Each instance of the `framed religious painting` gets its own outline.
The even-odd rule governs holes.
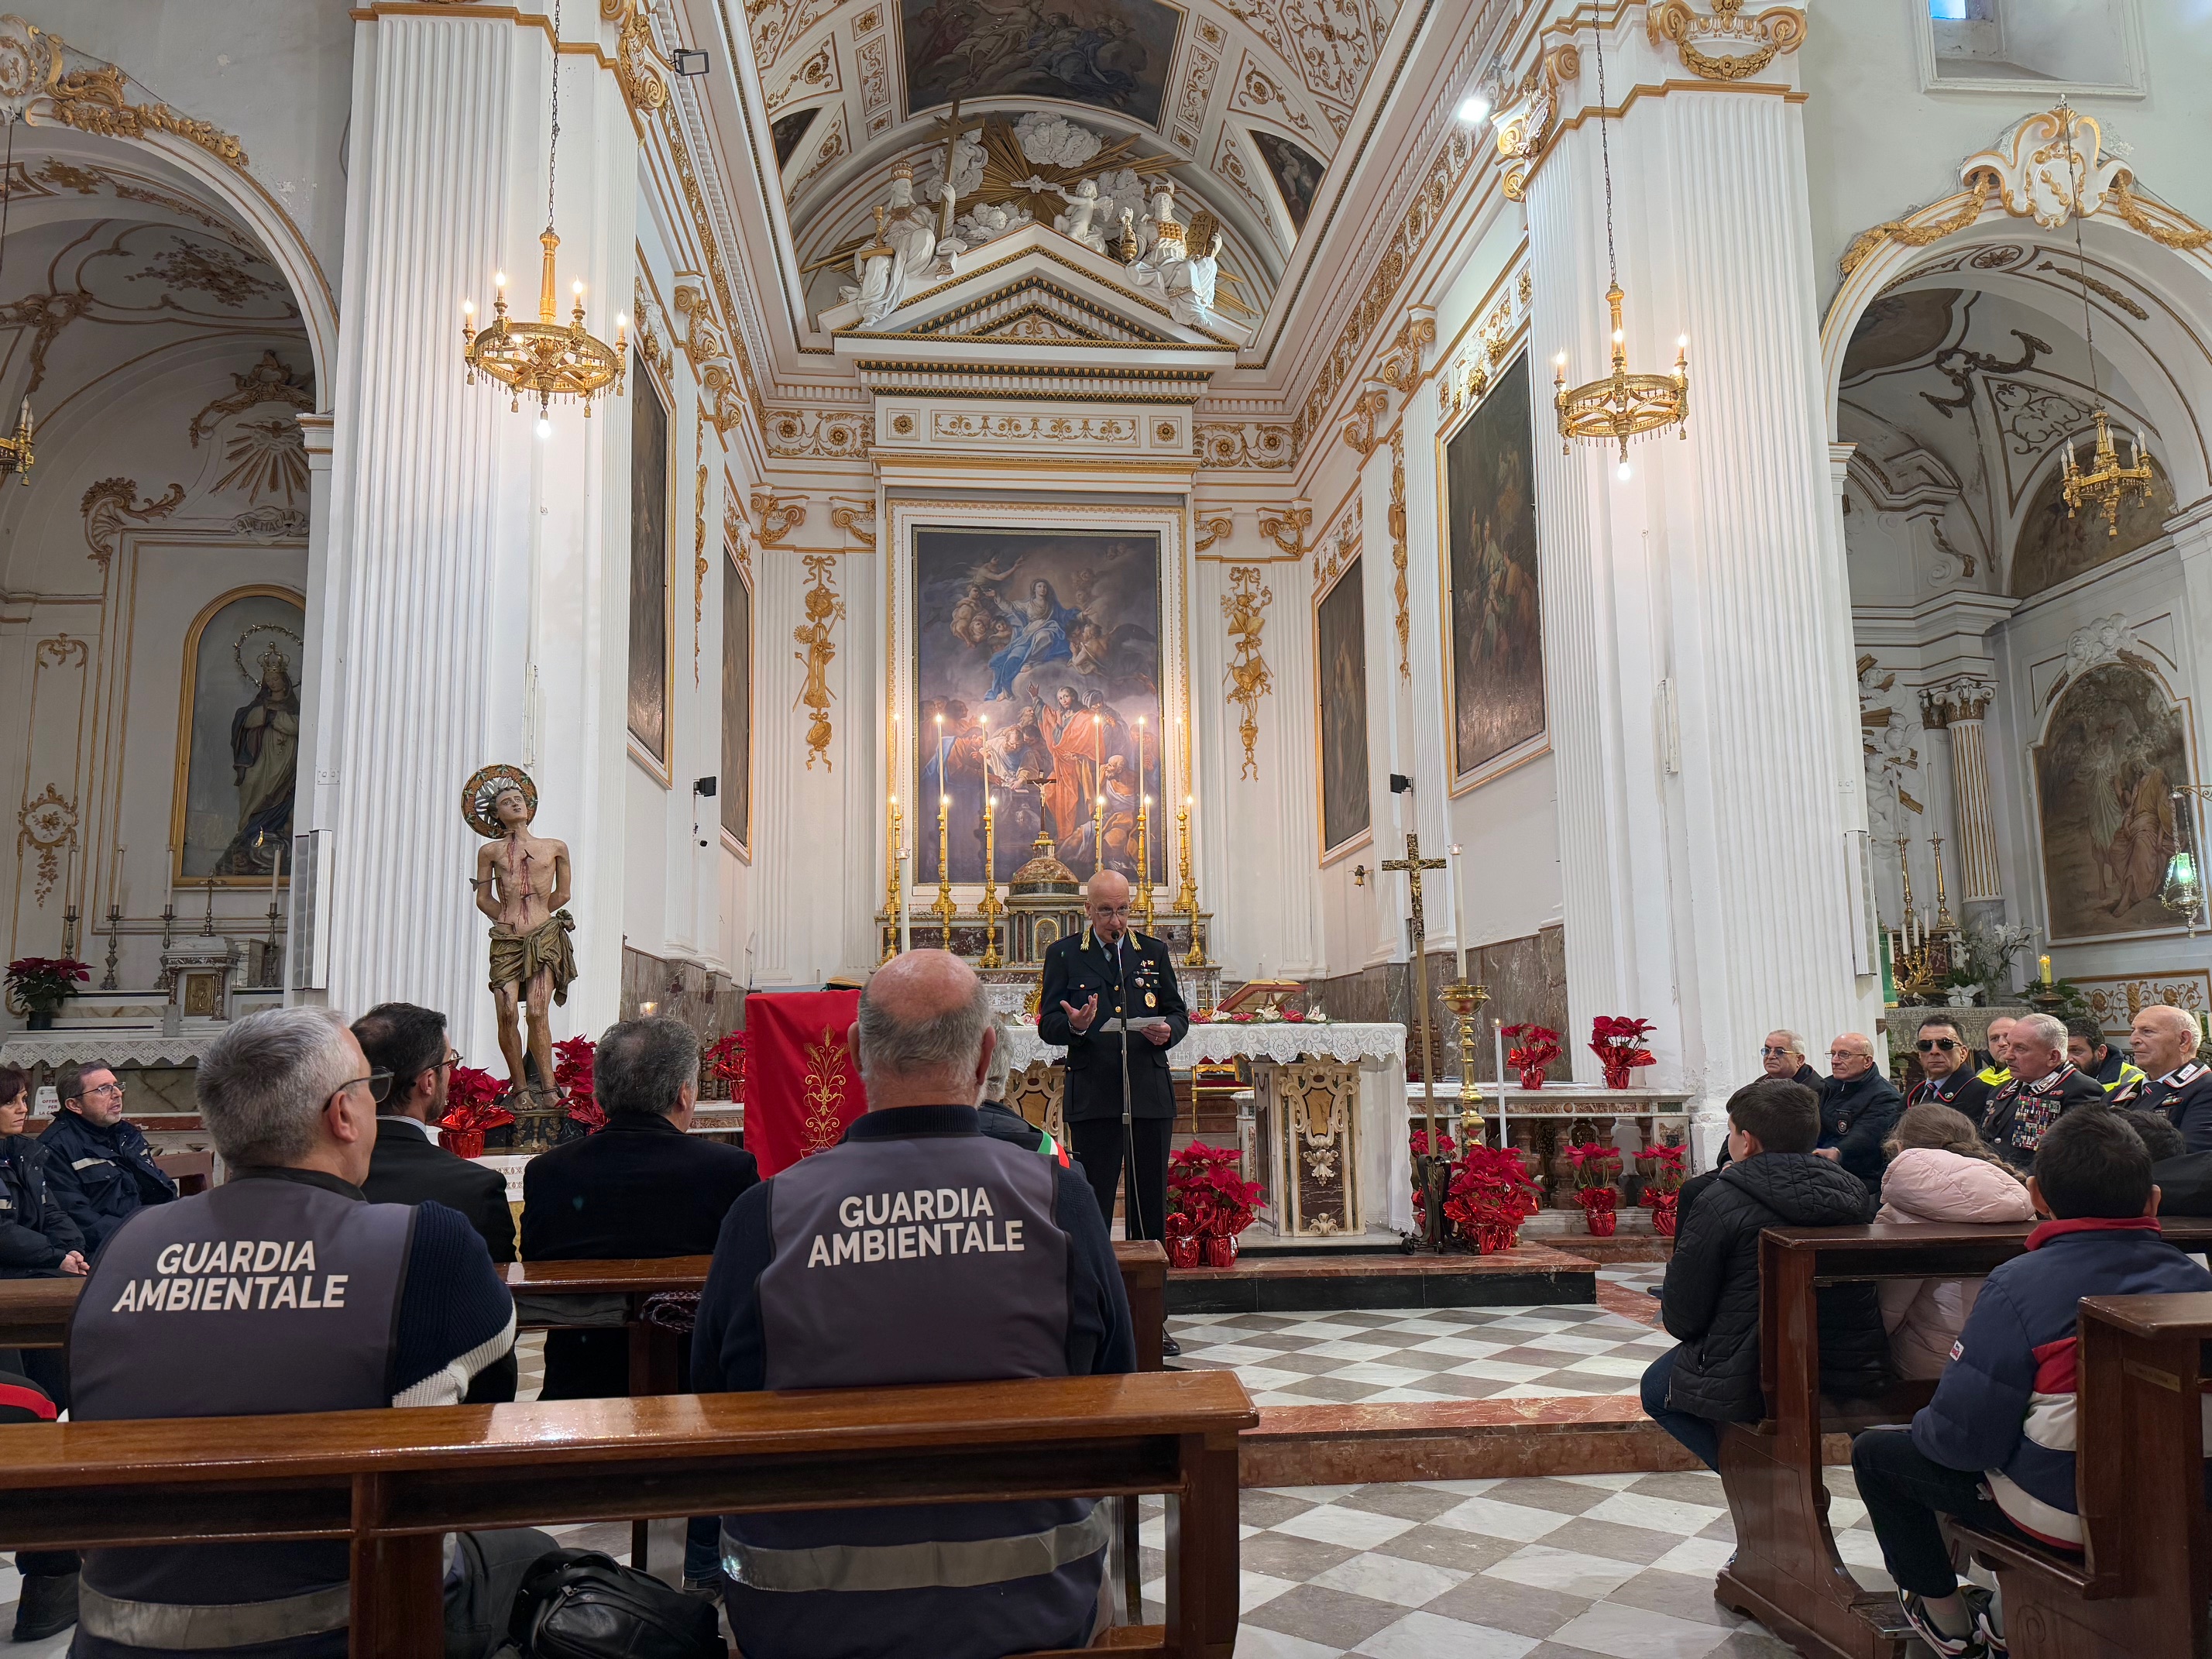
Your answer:
[[[185,635],[172,826],[174,882],[266,886],[289,866],[297,773],[305,623],[301,596],[289,588],[256,586],[225,592],[202,611]]]
[[[722,588],[722,747],[719,793],[721,828],[740,855],[750,859],[752,844],[753,640],[754,596],[748,570],[732,550],[726,546]]]
[[[670,758],[668,742],[668,694],[671,678],[671,591],[668,545],[671,425],[669,406],[642,360],[633,356],[630,380],[635,389],[631,422],[632,481],[627,683],[628,728],[636,750],[651,760],[665,781]]]
[[[1318,704],[1316,722],[1322,852],[1325,862],[1368,839],[1371,823],[1365,628],[1361,560],[1355,556],[1319,599],[1316,611],[1316,654]]]
[[[2032,751],[2050,937],[2054,940],[2090,939],[2179,931],[2185,924],[2158,897],[2180,837],[2172,790],[2190,781],[2190,741],[2185,708],[2170,696],[2156,674],[2128,660],[2091,666],[2063,685],[2048,713],[2041,740]]]
[[[1544,751],[1547,742],[1541,631],[1529,359],[1524,349],[1497,379],[1464,420],[1440,440],[1441,521],[1445,527],[1443,611],[1455,793],[1474,787]]]
[[[1182,742],[1188,694],[1182,515],[1170,509],[1111,505],[894,501],[889,508],[900,561],[894,623],[893,727],[899,739],[887,757],[888,793],[915,805],[906,825],[916,888],[935,885],[942,866],[955,886],[1002,881],[1038,851],[1049,851],[1082,878],[1102,867],[1149,878],[1164,902],[1181,854],[1184,824],[1176,810],[1194,790]]]

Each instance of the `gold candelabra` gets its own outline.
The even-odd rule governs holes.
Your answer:
[[[984,818],[986,848],[986,881],[980,908],[986,927],[986,945],[978,965],[987,969],[1004,966],[1004,959],[998,948],[999,919],[1005,908],[995,887],[995,799],[986,793]]]
[[[1481,1098],[1474,1069],[1474,1036],[1480,1011],[1490,998],[1486,986],[1470,983],[1463,975],[1440,992],[1440,1000],[1452,1013],[1457,1026],[1462,1071],[1460,1097],[1462,1105],[1461,1118],[1463,1137],[1472,1143],[1484,1133],[1484,1121],[1479,1109]]]
[[[930,911],[940,920],[943,949],[950,953],[952,947],[952,923],[957,913],[949,876],[949,795],[940,795],[939,818],[939,878],[938,896]]]
[[[33,427],[29,400],[26,396],[21,403],[18,423],[11,436],[0,436],[0,482],[12,472],[27,487],[33,462]]]
[[[1898,837],[1902,891],[1902,919],[1899,927],[1890,929],[1892,973],[1899,1005],[1920,1004],[1934,997],[1960,957],[1960,931],[1948,910],[1941,855],[1941,836],[1932,836],[1939,902],[1934,917],[1915,905],[1910,875],[1907,837]]]
[[[1150,875],[1149,855],[1149,822],[1152,803],[1149,795],[1141,798],[1138,831],[1138,861],[1139,868],[1137,908],[1146,933],[1156,931],[1153,887]]]
[[[890,937],[881,960],[887,962],[897,952],[898,918],[903,898],[900,877],[902,819],[901,811],[896,796],[890,797],[885,911],[890,921]]]
[[[2130,495],[2149,499],[2154,475],[2141,429],[2135,434],[2129,465],[2121,465],[2111,431],[2106,410],[2100,405],[2094,410],[2095,434],[2090,465],[2085,466],[2077,462],[2070,439],[2063,450],[2062,490],[2071,520],[2083,503],[2106,514],[2108,537],[2117,537],[2120,513]]]

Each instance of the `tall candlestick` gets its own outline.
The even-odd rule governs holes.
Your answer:
[[[112,856],[110,889],[111,908],[119,908],[122,902],[122,873],[125,849],[119,843],[114,849]]]
[[[1106,799],[1104,793],[1101,793],[1096,798],[1094,808],[1094,876],[1104,869],[1103,823]]]
[[[886,917],[890,925],[883,960],[887,961],[897,951],[897,927],[902,903],[900,851],[901,834],[900,811],[896,795],[889,797],[889,826],[887,840],[887,883],[885,905]]]
[[[902,953],[911,950],[910,923],[910,902],[908,896],[912,882],[912,848],[910,841],[902,841],[899,856],[901,882],[898,910],[898,933],[899,950]]]
[[[1200,931],[1200,908],[1192,862],[1192,838],[1189,825],[1194,798],[1187,792],[1182,813],[1184,830],[1182,879],[1184,887],[1182,908],[1188,915],[1190,942],[1183,960],[1185,965],[1195,967],[1204,965],[1206,955]]]
[[[1004,908],[997,896],[995,887],[995,797],[988,792],[988,781],[984,800],[984,827],[986,844],[986,880],[981,909],[986,927],[986,947],[979,965],[992,969],[1004,964],[998,945],[998,919]]]
[[[932,909],[939,918],[941,928],[941,948],[949,953],[951,949],[951,930],[955,912],[949,875],[949,794],[941,793],[939,817],[939,878],[938,901]],[[940,759],[940,780],[944,775]]]
[[[1144,874],[1140,881],[1139,907],[1146,932],[1153,931],[1155,925],[1152,888],[1149,877],[1149,822],[1152,802],[1149,794],[1141,797],[1138,830],[1138,863]]]
[[[1138,764],[1136,784],[1141,804],[1148,800],[1148,779],[1146,770],[1146,718],[1140,715],[1137,720]],[[1139,885],[1148,890],[1151,879],[1147,850],[1145,845],[1140,826],[1139,846]]]
[[[1471,953],[1464,917],[1464,896],[1465,884],[1462,846],[1455,842],[1449,847],[1453,896],[1455,937],[1459,961],[1459,976],[1463,982],[1471,979]]]

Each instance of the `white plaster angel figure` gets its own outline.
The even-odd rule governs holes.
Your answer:
[[[857,304],[864,324],[872,326],[896,310],[911,288],[931,274],[937,242],[937,215],[915,203],[911,167],[902,162],[893,170],[889,202],[879,210],[876,235],[854,255],[854,272],[860,286],[842,288],[840,297]]]
[[[1110,206],[1110,203],[1102,204],[1096,180],[1088,178],[1079,180],[1073,191],[1055,186],[1056,192],[1069,204],[1066,211],[1054,217],[1054,229],[1103,255],[1108,252],[1104,233],[1094,227],[1093,220],[1102,205]]]
[[[1139,223],[1143,247],[1148,253],[1158,239],[1161,227],[1176,222],[1174,217],[1175,187],[1171,180],[1163,179],[1153,192],[1150,210]]]
[[[1218,257],[1224,239],[1218,230],[1205,250],[1182,261],[1167,263],[1161,271],[1170,316],[1186,326],[1203,327],[1212,320],[1218,269]]]

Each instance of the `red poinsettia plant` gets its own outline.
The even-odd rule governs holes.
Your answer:
[[[1557,1031],[1532,1023],[1521,1023],[1504,1027],[1502,1036],[1514,1045],[1507,1054],[1508,1062],[1520,1073],[1521,1087],[1529,1090],[1540,1089],[1544,1084],[1547,1066],[1562,1053]]]
[[[89,965],[70,957],[53,958],[28,957],[10,961],[6,969],[7,978],[18,1000],[31,1012],[50,1013],[75,992],[76,984],[90,980]]]
[[[490,1073],[478,1068],[455,1066],[449,1079],[447,1112],[439,1121],[441,1146],[465,1158],[482,1155],[486,1131],[514,1123],[514,1113],[498,1103],[507,1091],[506,1085]]]
[[[1239,1150],[1193,1142],[1170,1158],[1168,1176],[1168,1213],[1164,1221],[1172,1264],[1182,1267],[1196,1267],[1202,1253],[1210,1265],[1228,1266],[1234,1261],[1236,1237],[1252,1224],[1261,1185],[1241,1178]]]
[[[1589,1048],[1601,1059],[1607,1088],[1625,1089],[1630,1086],[1630,1073],[1634,1069],[1656,1064],[1656,1058],[1644,1042],[1656,1027],[1652,1022],[1623,1017],[1599,1016],[1594,1018]]]
[[[1482,1255],[1511,1249],[1517,1242],[1521,1223],[1539,1209],[1540,1194],[1520,1154],[1512,1149],[1471,1144],[1454,1173],[1443,1208],[1444,1218]]]
[[[593,1059],[596,1044],[587,1037],[577,1036],[555,1043],[555,1087],[565,1105],[568,1117],[584,1125],[589,1133],[597,1133],[607,1121],[605,1112],[597,1102],[593,1091]]]
[[[1595,1237],[1612,1237],[1617,1226],[1618,1191],[1613,1183],[1622,1168],[1620,1150],[1609,1143],[1595,1140],[1567,1146],[1566,1152],[1574,1166],[1577,1202],[1584,1208],[1588,1231]]]
[[[1652,1209],[1654,1231],[1661,1237],[1675,1237],[1681,1185],[1685,1176],[1685,1149],[1680,1144],[1661,1144],[1650,1146],[1640,1156],[1639,1162],[1648,1161],[1653,1173],[1643,1193],[1643,1202]]]
[[[727,1086],[730,1100],[743,1102],[746,1059],[746,1040],[744,1032],[730,1031],[719,1038],[707,1049],[704,1059],[711,1074]]]

